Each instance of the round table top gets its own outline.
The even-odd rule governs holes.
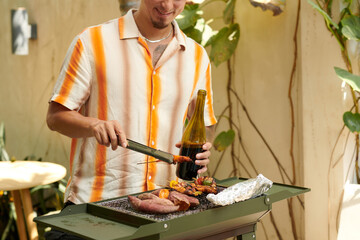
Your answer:
[[[58,164],[48,162],[30,161],[16,161],[12,162],[6,161],[0,161],[0,190],[16,190],[30,188],[39,185],[43,185],[52,183],[57,181],[63,178],[66,174],[66,168]]]

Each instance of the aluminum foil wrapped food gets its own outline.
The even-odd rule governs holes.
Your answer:
[[[223,206],[232,204],[236,202],[242,201],[259,196],[264,193],[268,191],[272,186],[273,182],[268,179],[261,174],[259,174],[256,178],[245,180],[247,181],[240,182],[229,187],[217,194],[208,194],[207,199],[214,204]]]

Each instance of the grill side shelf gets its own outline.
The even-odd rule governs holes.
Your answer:
[[[270,204],[289,198],[308,192],[312,189],[303,187],[296,186],[277,183],[273,183],[273,186],[264,194],[268,197],[265,198],[266,204]],[[229,187],[237,183],[248,180],[247,178],[243,178],[233,177],[228,179],[220,180],[216,180],[217,184],[220,186]]]
[[[138,218],[132,220],[132,216],[123,216],[123,214],[115,211],[111,211],[105,207],[99,206],[88,203],[86,204],[72,205],[67,207],[61,212],[57,214],[36,217],[34,221],[40,225],[49,226],[55,229],[69,233],[80,237],[86,239],[112,240],[117,239],[142,239],[145,237],[148,239],[159,239],[159,234],[168,230],[167,226],[165,222],[160,224],[150,220]]]
[[[268,199],[267,202],[269,204],[300,195],[305,193],[311,191],[311,189],[297,186],[288,185],[284,184],[274,183],[272,188],[267,192],[265,193]]]

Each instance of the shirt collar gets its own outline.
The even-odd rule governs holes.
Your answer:
[[[135,9],[130,9],[124,16],[119,19],[119,33],[120,39],[123,39],[138,38],[141,36],[140,32],[136,24],[135,20],[133,16],[133,11],[134,13]],[[182,32],[177,23],[174,19],[172,22],[174,29],[175,37],[181,47],[184,49],[186,48],[186,35]]]

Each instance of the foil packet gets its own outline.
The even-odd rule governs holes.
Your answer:
[[[248,199],[257,197],[266,192],[272,187],[273,182],[268,179],[261,174],[260,174],[255,178],[249,179],[245,181],[235,184],[227,188],[221,192],[217,194],[208,194],[206,199],[215,204],[223,206],[232,204],[236,202],[244,201]]]

